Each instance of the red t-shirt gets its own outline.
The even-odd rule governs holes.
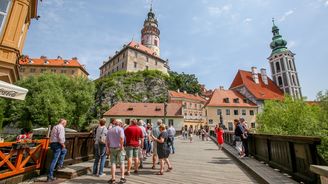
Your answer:
[[[126,137],[126,146],[138,147],[139,145],[139,141],[142,137],[143,139],[143,134],[141,130],[138,126],[134,125],[131,125],[127,128],[126,128],[124,132]]]

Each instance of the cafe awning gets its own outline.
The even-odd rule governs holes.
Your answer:
[[[28,89],[23,88],[3,81],[0,81],[0,97],[15,99],[20,100],[24,100],[26,95],[28,91]]]

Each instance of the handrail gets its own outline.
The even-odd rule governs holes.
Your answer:
[[[8,142],[0,143],[0,156],[1,160],[0,165],[0,180],[23,173],[31,171],[42,168],[45,160],[46,152],[48,148],[49,140],[47,139],[43,139],[39,140],[32,140],[31,142],[27,143]]]

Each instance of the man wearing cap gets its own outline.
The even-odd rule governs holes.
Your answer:
[[[246,122],[244,118],[242,117],[240,117],[240,123],[243,129],[243,133],[241,139],[242,139],[242,143],[244,151],[243,151],[245,155],[245,157],[248,157],[248,132],[249,130]]]
[[[112,122],[113,126],[112,128],[108,130],[107,135],[107,149],[110,154],[111,168],[111,175],[112,177],[110,181],[109,179],[109,183],[113,183],[115,182],[115,178],[116,164],[120,162],[121,176],[120,182],[125,184],[126,180],[124,177],[124,162],[125,156],[124,143],[124,139],[125,137],[123,128],[119,126],[123,122],[119,119],[116,119]]]

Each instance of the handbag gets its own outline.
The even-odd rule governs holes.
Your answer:
[[[100,144],[106,144],[106,135],[103,134],[104,128],[103,128],[98,141]]]

